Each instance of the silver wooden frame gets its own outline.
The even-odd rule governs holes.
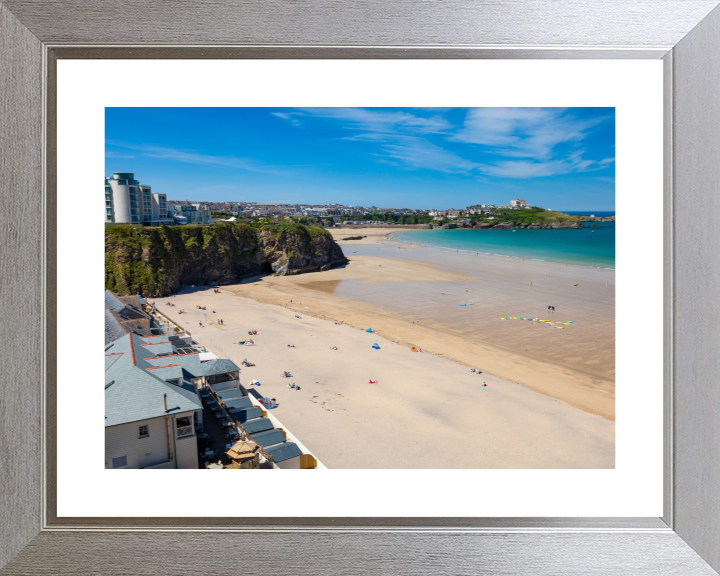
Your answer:
[[[242,573],[269,574],[412,573],[666,575],[712,575],[720,571],[720,391],[717,382],[720,269],[715,262],[720,233],[712,218],[720,206],[720,115],[720,10],[717,0],[541,0],[367,1],[195,0],[0,0],[0,238],[0,290],[3,314],[0,330],[3,346],[0,399],[0,565],[2,574],[167,574]],[[665,499],[663,518],[472,518],[176,519],[58,518],[55,512],[55,141],[55,64],[59,58],[121,58],[663,58],[665,67]]]

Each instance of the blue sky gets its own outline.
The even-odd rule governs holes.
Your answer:
[[[474,204],[503,204],[520,197],[530,204],[560,210],[615,210],[615,108],[106,108],[106,176],[116,172],[134,172],[138,180],[174,200],[282,202],[420,208],[459,208]]]

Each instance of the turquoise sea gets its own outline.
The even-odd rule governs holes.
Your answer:
[[[462,229],[442,230],[413,230],[394,233],[393,236],[402,242],[409,242],[472,252],[489,253],[499,255],[611,269],[615,269],[615,222],[593,222],[580,229],[498,230],[491,229],[485,230]],[[594,213],[598,216],[610,215],[613,213]]]

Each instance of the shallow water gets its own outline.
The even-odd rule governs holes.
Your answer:
[[[523,258],[613,269],[615,268],[615,222],[586,223],[587,228],[575,229],[541,229],[537,230],[519,229],[515,230],[493,229],[412,230],[394,233],[395,238],[403,242],[409,242],[474,252],[489,253]]]

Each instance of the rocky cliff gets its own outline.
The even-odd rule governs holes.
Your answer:
[[[290,224],[259,226],[242,223],[221,223],[210,226],[178,226],[154,228],[147,227],[107,226],[105,234],[105,288],[120,294],[139,294],[145,296],[165,296],[188,284],[234,284],[249,276],[266,273],[285,275],[324,270],[347,262],[342,250],[324,228]]]

